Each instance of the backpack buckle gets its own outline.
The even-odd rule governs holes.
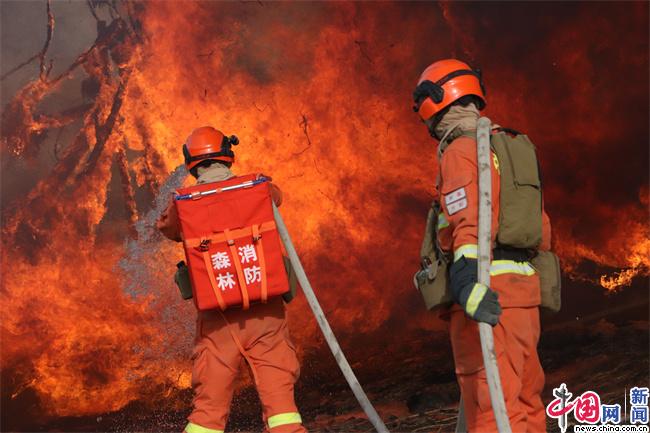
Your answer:
[[[209,249],[210,239],[202,239],[198,247],[199,251],[203,252],[207,252]]]

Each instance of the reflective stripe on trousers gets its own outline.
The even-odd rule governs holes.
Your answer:
[[[270,416],[267,420],[268,426],[270,430],[276,427],[289,424],[301,424],[302,420],[300,414],[296,412],[290,412],[288,413],[283,413]]]
[[[490,276],[496,276],[509,273],[528,276],[531,276],[535,274],[535,270],[529,262],[519,262],[511,260],[492,260],[490,268]],[[461,246],[454,251],[454,261],[458,260],[463,256],[467,258],[474,259],[478,259],[478,246],[475,244],[467,244]]]
[[[302,420],[300,414],[296,412],[292,412],[288,413],[283,413],[271,416],[267,421],[269,429],[290,424],[302,424]],[[192,423],[188,423],[184,430],[187,433],[224,433],[224,430],[212,429]]]
[[[187,433],[224,433],[224,431],[222,430],[206,428],[196,424],[189,422],[191,423],[188,423],[184,430]]]

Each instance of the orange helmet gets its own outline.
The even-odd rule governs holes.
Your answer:
[[[212,127],[206,126],[194,129],[187,139],[183,146],[183,152],[187,169],[190,170],[204,160],[213,160],[222,161],[228,163],[234,163],[235,155],[231,148],[233,145],[237,145],[239,141],[237,137],[233,135],[227,137],[221,132]]]
[[[441,111],[463,96],[472,95],[476,96],[480,101],[478,109],[482,110],[485,106],[485,91],[479,69],[473,69],[467,64],[461,61],[453,59],[447,59],[435,62],[426,68],[419,78],[417,86],[413,94],[415,104],[413,108],[423,120],[427,120]]]

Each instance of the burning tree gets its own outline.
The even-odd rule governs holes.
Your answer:
[[[3,79],[33,61],[40,62],[40,75],[17,92],[2,114],[2,152],[12,158],[35,159],[45,138],[81,120],[77,135],[68,145],[55,144],[56,164],[25,197],[21,197],[3,211],[2,268],[12,272],[3,272],[3,352],[3,374],[11,371],[6,389],[14,400],[29,387],[35,389],[46,407],[58,415],[117,409],[151,386],[145,383],[157,374],[167,378],[156,382],[187,386],[184,365],[143,367],[161,341],[155,326],[151,326],[152,313],[145,300],[128,299],[122,292],[121,280],[114,275],[115,261],[123,248],[119,241],[98,240],[97,228],[107,211],[107,192],[114,170],[120,178],[131,237],[136,236],[135,223],[139,219],[134,183],[155,195],[167,169],[147,136],[147,127],[141,118],[129,118],[130,123],[143,147],[136,161],[128,159],[129,137],[125,134],[126,122],[123,107],[129,80],[142,55],[143,38],[137,16],[141,6],[133,2],[88,1],[88,6],[97,23],[97,37],[93,44],[59,75],[51,76],[52,62],[46,59],[55,28],[56,19],[48,0],[46,41],[41,51],[4,75]],[[80,68],[86,74],[80,84],[84,104],[53,114],[45,114],[39,108],[44,99],[58,90]],[[100,19],[97,12],[109,10],[110,22]]]

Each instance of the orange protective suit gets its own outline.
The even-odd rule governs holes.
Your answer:
[[[197,331],[193,359],[192,385],[195,392],[194,409],[188,419],[190,423],[186,429],[187,433],[213,433],[223,431],[226,425],[236,378],[242,364],[247,361],[250,365],[262,405],[264,423],[271,433],[291,433],[306,432],[303,426],[294,401],[294,384],[298,378],[300,369],[295,350],[289,336],[283,301],[280,297],[271,299],[267,304],[254,305],[248,310],[230,309],[223,313],[229,325],[218,311],[200,312],[197,321]],[[202,429],[192,428],[199,425]]]
[[[540,395],[544,385],[544,374],[538,358],[536,348],[540,333],[539,314],[540,294],[539,277],[528,261],[493,260],[490,271],[491,277],[490,288],[497,292],[503,312],[494,328],[495,347],[505,401],[513,432],[546,432],[545,411]],[[474,138],[464,135],[457,138],[445,149],[440,162],[440,201],[443,212],[439,217],[438,238],[442,250],[454,256],[454,262],[462,257],[475,259],[477,255],[478,211],[478,187],[477,144]],[[449,319],[450,333],[458,380],[463,397],[468,432],[496,432],[497,428],[491,405],[482,356],[477,322],[467,316],[459,305],[455,305],[443,315]],[[492,164],[492,240],[494,246],[498,230],[500,182],[497,157],[493,153]],[[550,249],[550,224],[548,216],[543,213],[543,238],[541,249],[546,250]]]
[[[244,361],[249,365],[263,407],[263,418],[266,430],[272,433],[301,433],[306,432],[294,401],[294,385],[298,378],[300,369],[295,350],[289,335],[283,298],[276,297],[263,304],[252,305],[249,310],[231,309],[221,312],[217,310],[199,312],[193,356],[192,384],[195,394],[192,412],[188,418],[189,422],[185,428],[185,433],[224,433],[234,390],[234,382]],[[175,206],[172,202],[157,223],[158,229],[170,239],[180,241],[181,237]],[[223,180],[233,175],[224,165],[216,164],[199,170],[199,182]],[[281,201],[281,191],[272,184],[272,194],[274,202],[279,205]]]

